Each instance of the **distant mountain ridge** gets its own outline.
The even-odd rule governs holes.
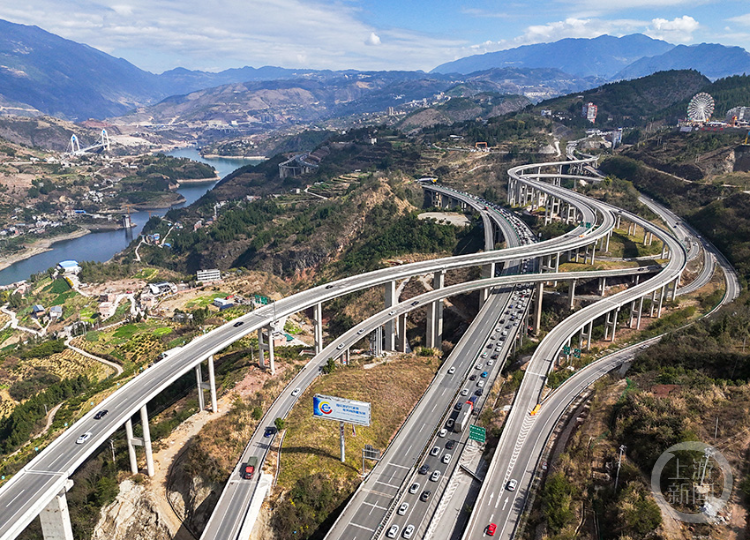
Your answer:
[[[750,73],[750,53],[740,47],[730,47],[722,45],[704,43],[690,46],[679,45],[659,56],[642,58],[636,61],[612,77],[616,80],[639,78],[659,71],[693,69],[713,80],[729,76]]]
[[[516,67],[523,68],[555,68],[579,77],[599,77],[608,79],[641,58],[660,55],[672,49],[674,45],[638,33],[617,38],[606,34],[593,39],[577,38],[567,38],[551,43],[533,44],[505,50],[466,57],[437,66],[431,73],[457,73],[466,74],[496,68]]]

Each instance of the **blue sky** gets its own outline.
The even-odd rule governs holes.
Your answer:
[[[221,0],[214,2],[203,0],[26,0],[14,3],[7,1],[0,3],[0,18],[14,22],[37,25],[48,31],[122,57],[140,67],[158,73],[178,66],[213,71],[235,67],[271,65],[323,69],[431,69],[441,63],[465,56],[569,37],[594,37],[606,33],[619,36],[638,32],[673,43],[694,44],[708,41],[750,49],[750,1],[746,0],[473,0]]]

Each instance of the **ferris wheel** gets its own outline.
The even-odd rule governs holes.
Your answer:
[[[708,93],[702,92],[694,96],[689,103],[687,111],[689,120],[696,122],[705,122],[709,120],[714,110],[714,99]]]

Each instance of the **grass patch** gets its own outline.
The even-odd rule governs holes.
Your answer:
[[[439,365],[438,358],[427,358],[410,355],[365,371],[359,366],[339,367],[332,374],[321,377],[306,391],[287,419],[287,430],[282,451],[279,485],[289,490],[303,478],[319,472],[329,473],[334,482],[357,477],[361,467],[361,450],[367,443],[383,450],[427,387]],[[340,463],[338,423],[326,422],[313,417],[310,410],[313,395],[318,393],[337,396],[372,403],[372,425],[368,427],[356,427],[356,437],[348,425],[346,431],[348,449],[346,463]]]
[[[204,308],[211,304],[216,298],[224,298],[229,294],[225,292],[215,292],[210,294],[196,299],[189,302],[184,306],[187,308]]]
[[[162,328],[157,328],[153,330],[153,334],[158,337],[160,337],[172,333],[173,329],[169,327],[160,327]]]

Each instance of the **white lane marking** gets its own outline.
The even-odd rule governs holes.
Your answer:
[[[370,531],[371,532],[375,532],[375,530],[371,528],[366,527],[355,523],[354,522],[350,522],[350,525],[366,530]]]
[[[391,466],[400,468],[408,470],[411,468],[409,467],[403,466],[393,463],[389,463],[388,466]]]
[[[393,485],[385,482],[379,481],[374,482],[377,484],[380,484],[388,486],[392,488],[398,489],[401,487],[399,486]]]
[[[504,511],[506,507],[509,500],[509,497],[507,497],[504,502],[502,510]]]
[[[13,503],[14,502],[22,495],[25,490],[26,489],[22,489],[7,505],[6,503],[6,508],[10,507]]]

